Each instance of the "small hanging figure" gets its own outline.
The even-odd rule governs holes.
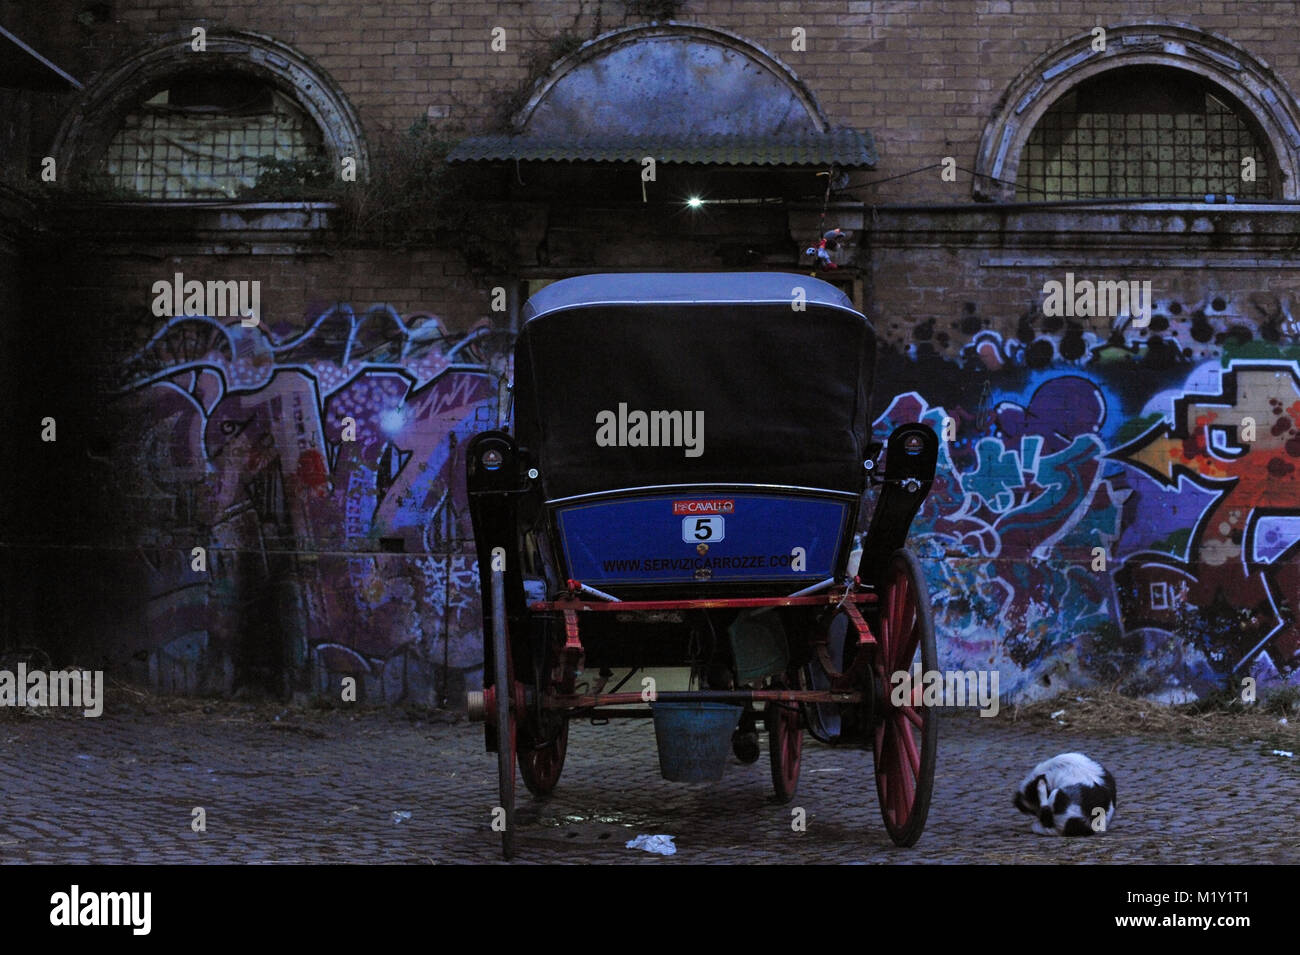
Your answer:
[[[838,249],[839,242],[847,238],[848,234],[838,227],[824,233],[817,246],[806,249],[804,254],[815,258],[817,268],[824,270],[833,270],[839,268],[832,260],[830,253]]]

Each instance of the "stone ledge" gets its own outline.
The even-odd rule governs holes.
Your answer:
[[[290,254],[301,251],[318,251],[339,207],[330,202],[176,202],[154,201],[118,202],[67,201],[46,203],[42,217],[47,230],[55,236],[67,236],[76,243],[93,242],[123,253],[166,245],[165,254]]]
[[[1133,254],[1148,257],[1154,252],[1171,252],[1202,256],[1224,253],[1238,257],[1244,252],[1294,252],[1300,232],[1300,206],[1270,204],[1136,203],[1086,207],[1038,207],[1031,205],[877,206],[865,224],[864,244],[876,248],[912,248],[916,247],[1038,249],[1094,253],[1101,249],[1126,262]]]

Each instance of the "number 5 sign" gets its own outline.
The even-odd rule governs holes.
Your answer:
[[[711,542],[724,540],[725,530],[725,524],[723,516],[690,516],[683,519],[683,541],[690,543]]]

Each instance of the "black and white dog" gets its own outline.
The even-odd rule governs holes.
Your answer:
[[[1106,830],[1113,816],[1116,803],[1116,786],[1112,775],[1095,761],[1080,753],[1066,753],[1040,763],[1024,778],[1014,797],[1014,804],[1020,811],[1035,817],[1033,832],[1044,835],[1083,836]]]

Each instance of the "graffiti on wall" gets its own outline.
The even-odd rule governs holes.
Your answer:
[[[1232,361],[1213,381],[1190,382],[1182,394],[1162,396],[1173,410],[1111,456],[1143,474],[1141,508],[1133,517],[1166,545],[1130,553],[1119,581],[1122,616],[1130,626],[1175,631],[1219,668],[1241,671],[1263,652],[1273,661],[1292,665],[1300,655],[1300,637],[1295,602],[1300,593],[1300,438],[1300,368],[1294,363],[1261,363]],[[1184,489],[1204,500],[1199,512],[1177,505]]]
[[[942,653],[955,668],[999,666],[1004,690],[1024,697],[1099,684],[1172,702],[1221,689],[1240,676],[1300,681],[1300,349],[1290,301],[1267,295],[1248,295],[1241,303],[1217,294],[1191,306],[1173,300],[1158,301],[1149,329],[1135,329],[1122,317],[1110,337],[1025,318],[1014,337],[959,322],[970,337],[942,354],[928,328],[906,348],[911,361],[884,361],[877,391],[891,402],[877,420],[878,436],[903,421],[924,420],[941,433],[946,421],[956,438],[944,443],[938,479],[914,526],[914,542],[926,557]],[[938,382],[932,390],[914,390],[917,380]],[[951,374],[954,359],[966,374]]]
[[[368,698],[431,700],[439,676],[446,694],[448,674],[463,679],[481,665],[476,577],[458,450],[473,433],[494,424],[505,359],[485,325],[453,339],[432,314],[401,315],[381,304],[359,315],[345,304],[324,309],[301,333],[278,340],[263,330],[195,316],[173,318],[126,364],[123,392],[127,420],[144,423],[129,448],[133,471],[123,483],[146,503],[169,558],[150,568],[150,599],[146,612],[160,659],[195,653],[196,635],[213,662],[239,659],[244,669],[279,675],[307,662],[319,690],[352,675]],[[189,544],[212,551],[206,572],[194,572]],[[227,664],[221,678],[229,687],[234,672]]]
[[[906,349],[882,355],[877,378],[878,434],[906,420],[956,428],[912,535],[930,577],[944,667],[1000,669],[1003,690],[1019,697],[1100,685],[1175,701],[1219,689],[1238,676],[1300,681],[1300,338],[1289,299],[1209,296],[1202,302],[1158,301],[1147,330],[1119,323],[1109,336],[1028,318],[1010,335],[967,313],[942,344],[932,322],[917,326]],[[126,363],[120,398],[132,427],[121,493],[140,502],[147,624],[156,683],[183,691],[232,688],[241,675],[309,672],[314,688],[332,693],[342,676],[354,676],[366,699],[440,701],[477,682],[482,657],[475,564],[464,500],[462,446],[473,433],[495,424],[508,360],[507,344],[484,326],[453,338],[433,315],[335,306],[319,310],[303,331],[282,336],[199,317],[172,318]],[[192,568],[191,546],[211,549],[206,570]]]

